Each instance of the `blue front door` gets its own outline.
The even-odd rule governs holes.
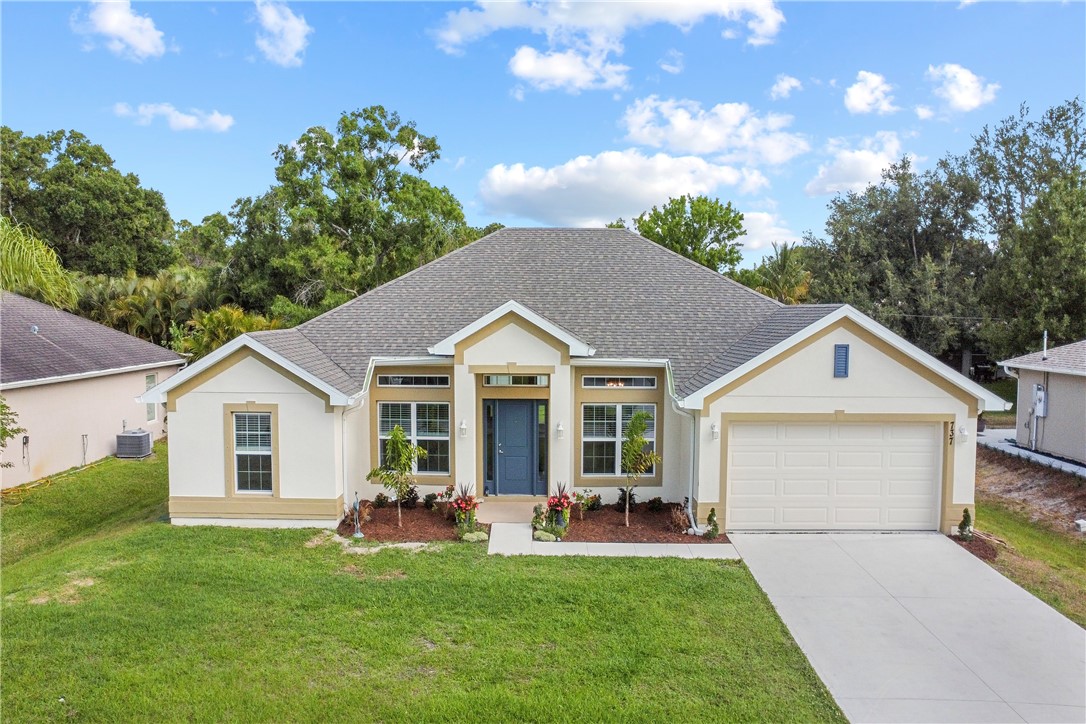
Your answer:
[[[496,493],[508,495],[534,495],[538,475],[537,428],[538,408],[536,402],[531,400],[495,400],[494,446],[496,482]]]

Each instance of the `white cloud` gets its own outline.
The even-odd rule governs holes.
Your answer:
[[[284,3],[271,0],[255,0],[257,18],[262,30],[256,36],[256,45],[268,61],[284,67],[296,67],[302,64],[302,55],[309,42],[308,37],[314,30],[300,14],[296,14]]]
[[[934,115],[934,111],[930,107],[923,105],[917,105],[914,110],[919,120],[930,120]]]
[[[447,13],[441,26],[433,33],[440,48],[449,53],[460,53],[469,44],[493,33],[512,30],[526,30],[546,37],[546,50],[520,46],[509,63],[510,71],[540,89],[561,89],[572,92],[583,90],[625,87],[628,67],[612,61],[624,51],[622,41],[628,30],[661,23],[673,25],[685,31],[702,21],[713,17],[744,24],[748,32],[747,42],[753,46],[771,43],[785,19],[773,0],[696,0],[678,3],[662,2],[623,3],[595,2],[520,2],[483,2]],[[670,55],[660,62],[660,67],[671,74],[682,70],[681,53],[677,62]]]
[[[901,109],[893,105],[892,87],[882,75],[866,71],[860,71],[857,75],[857,82],[850,86],[846,91],[844,102],[850,113],[861,114],[876,112],[881,115],[893,113]]]
[[[971,111],[994,100],[1001,85],[994,83],[986,83],[983,77],[978,76],[968,69],[958,64],[949,63],[936,66],[929,66],[926,77],[936,85],[933,93],[945,101],[951,110],[965,112]]]
[[[128,0],[107,1],[97,0],[91,3],[91,8],[84,20],[77,12],[72,17],[72,27],[75,32],[86,35],[99,35],[104,37],[106,46],[114,54],[138,62],[153,57],[161,57],[167,50],[163,32],[157,29],[153,21],[149,16],[135,14]]]
[[[665,54],[658,62],[658,66],[667,73],[674,74],[680,74],[684,69],[684,57],[683,53],[675,49],[670,49]]]
[[[529,46],[520,46],[509,62],[509,68],[513,75],[529,83],[539,90],[561,89],[574,93],[589,89],[625,87],[627,66],[606,62],[607,52],[594,51],[583,53],[573,49],[562,51],[549,51],[542,53]]]
[[[770,96],[772,100],[784,99],[788,98],[793,91],[799,91],[803,89],[802,83],[797,78],[784,74],[779,74],[770,90]]]
[[[116,116],[134,118],[138,125],[148,125],[157,117],[165,118],[170,129],[175,131],[204,130],[215,132],[224,132],[234,125],[234,118],[215,110],[209,113],[198,109],[190,109],[188,113],[177,110],[171,103],[161,103],[141,104],[135,108],[126,103],[116,103],[113,109]]]
[[[647,156],[634,148],[623,151],[607,151],[594,156],[581,156],[559,165],[548,168],[520,164],[492,166],[480,183],[480,194],[488,213],[517,216],[546,224],[582,226],[599,226],[619,217],[630,218],[673,197],[685,194],[712,194],[722,187],[733,187],[742,193],[752,193],[767,186],[769,182],[757,171],[712,163],[696,156],[671,156],[663,153]]]
[[[850,148],[844,139],[831,139],[827,149],[833,157],[829,163],[820,165],[817,175],[805,187],[806,193],[811,196],[853,191],[863,191],[867,186],[880,180],[882,171],[898,160],[902,154],[901,143],[896,133],[883,131],[862,140],[857,148]]]
[[[792,122],[792,116],[772,113],[761,116],[744,103],[726,103],[704,110],[698,102],[689,100],[659,99],[656,95],[634,101],[626,110],[623,120],[627,130],[627,138],[637,144],[696,154],[721,154],[723,161],[750,164],[781,164],[809,150],[809,144],[802,135],[784,131]]]
[[[774,212],[764,211],[744,211],[744,217],[743,226],[747,233],[742,238],[744,249],[762,249],[769,248],[773,242],[798,242],[799,236],[789,228],[787,222]]]

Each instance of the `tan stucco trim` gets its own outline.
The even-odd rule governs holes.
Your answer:
[[[303,498],[289,499],[250,495],[240,495],[230,498],[187,496],[171,496],[169,500],[169,514],[174,517],[239,518],[268,518],[293,519],[326,518],[338,520],[343,510],[343,496],[333,499],[309,499]]]
[[[223,413],[225,493],[226,498],[239,497],[246,499],[277,499],[280,495],[279,421],[277,404],[259,404],[252,402],[237,404],[223,404]],[[233,416],[234,412],[266,412],[271,414],[272,451],[272,473],[273,489],[271,495],[264,493],[240,493],[236,490],[235,469],[235,447]]]
[[[384,387],[372,384],[369,391],[370,441],[370,470],[380,467],[378,404],[384,402],[440,402],[449,404],[450,412],[450,471],[448,475],[428,474],[419,474],[415,476],[417,483],[423,485],[447,485],[454,482],[455,469],[456,437],[458,433],[458,427],[452,382],[454,375],[453,366],[433,366],[381,367],[380,375],[448,375],[450,379],[450,387]]]
[[[325,402],[326,412],[334,412],[328,395],[310,383],[293,373],[247,347],[242,347],[216,363],[194,375],[166,393],[167,397],[167,412],[175,412],[177,407],[177,400],[181,397],[204,384],[239,363],[247,359],[255,359],[273,371],[298,385]]]
[[[454,350],[454,364],[464,364],[464,352],[486,338],[510,325],[514,325],[560,352],[561,356],[561,364],[568,365],[570,361],[569,345],[556,337],[525,320],[514,312],[510,311],[498,319],[481,328],[456,344]]]
[[[573,447],[574,483],[576,487],[602,488],[627,486],[626,476],[611,476],[583,475],[582,470],[582,437],[583,415],[582,406],[586,403],[651,403],[656,405],[655,435],[656,451],[662,455],[665,436],[665,370],[661,368],[592,367],[572,367],[572,382],[574,394],[572,443]],[[634,388],[584,388],[582,379],[586,376],[619,377],[623,376],[656,377],[656,389]],[[656,465],[654,475],[642,477],[638,483],[638,487],[662,487],[663,463]]]
[[[836,331],[846,330],[880,352],[939,388],[951,396],[967,405],[971,418],[977,415],[978,401],[974,396],[953,384],[924,365],[902,352],[850,319],[844,318],[798,342],[758,367],[748,372],[706,397],[703,402],[703,411],[708,414],[711,404],[780,363]],[[830,370],[830,361],[826,361],[826,369]]]
[[[698,503],[697,512],[699,522],[704,522],[710,508],[716,507],[718,521],[723,529],[726,521],[729,465],[728,460],[728,448],[732,424],[737,422],[808,423],[832,422],[839,423],[941,423],[942,437],[942,456],[940,510],[936,519],[945,523],[949,502],[952,498],[955,445],[949,441],[949,432],[954,424],[954,416],[949,414],[846,413],[840,410],[830,413],[722,413],[720,417],[721,432],[720,445],[720,483],[718,503]]]
[[[513,362],[503,365],[468,365],[468,373],[477,375],[482,374],[543,375],[553,375],[555,372],[555,365],[519,365]]]

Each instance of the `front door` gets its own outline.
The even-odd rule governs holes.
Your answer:
[[[528,400],[498,400],[496,417],[497,491],[501,494],[515,494],[528,495],[532,494],[536,475],[536,464],[534,452],[535,426],[535,402]]]

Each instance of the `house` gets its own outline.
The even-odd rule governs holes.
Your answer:
[[[1008,373],[1018,379],[1016,426],[1017,445],[1041,452],[1086,463],[1086,340],[1077,342],[999,362]]]
[[[95,461],[116,452],[116,434],[140,427],[158,438],[165,432],[164,411],[160,405],[140,403],[136,398],[151,387],[172,377],[185,361],[171,351],[53,307],[6,291],[0,293],[0,392],[18,416],[17,424],[26,430],[8,442],[2,458],[13,467],[0,469],[3,488],[12,487]]]
[[[485,499],[538,500],[561,484],[593,489],[613,501],[626,482],[619,456],[624,424],[639,410],[653,417],[646,437],[664,460],[639,483],[638,497],[690,502],[700,521],[714,508],[726,529],[849,530],[948,529],[973,502],[977,414],[1006,403],[847,305],[784,306],[624,229],[504,229],[438,259],[295,328],[243,335],[143,395],[146,402],[165,403],[171,419],[170,510],[174,524],[332,526],[355,495],[369,499],[382,490],[364,479],[381,461],[383,440],[397,424],[429,454],[416,467],[420,493],[437,492],[450,484],[472,484]]]

